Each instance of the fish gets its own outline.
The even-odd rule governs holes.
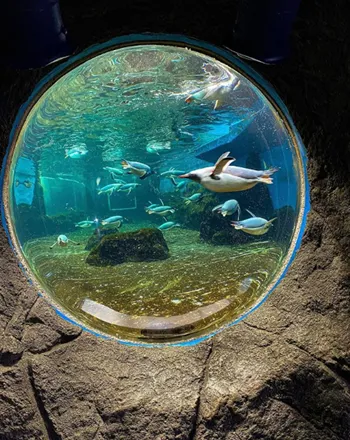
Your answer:
[[[165,152],[163,151],[171,150],[171,143],[169,142],[162,143],[158,142],[152,142],[147,145],[146,150],[147,152],[152,153],[159,155],[160,152]]]
[[[117,192],[124,191],[122,192],[126,191],[128,196],[131,192],[133,190],[137,187],[141,185],[137,183],[127,183],[129,184],[124,184],[119,187],[117,191]]]
[[[95,224],[97,223],[94,221],[85,220],[86,221],[77,222],[79,223],[75,224],[75,227],[86,228],[90,227]]]
[[[185,203],[187,205],[188,205],[193,202],[197,202],[201,200],[204,196],[202,193],[196,193],[188,197],[184,197]]]
[[[164,223],[157,228],[160,230],[169,230],[176,227],[180,227],[181,225],[177,223],[170,221]]]
[[[171,180],[173,184],[174,185],[176,190],[179,191],[184,190],[187,185],[187,182],[185,181],[176,182],[174,178],[172,176]]]
[[[168,169],[170,170],[164,172],[160,174],[161,177],[168,178],[175,178],[180,176],[186,173],[183,171],[177,170],[173,168]]]
[[[110,184],[103,187],[99,189],[98,190],[98,195],[105,193],[109,194],[110,196],[114,191],[118,191],[120,187],[124,186],[124,184],[114,183],[115,184]]]
[[[255,235],[257,236],[265,234],[269,229],[272,225],[273,221],[274,221],[278,218],[276,217],[270,220],[268,220],[255,216],[251,211],[247,210],[247,211],[252,217],[248,219],[240,221],[234,221],[230,224],[237,230],[241,230],[246,233],[251,235]]]
[[[218,212],[222,214],[222,216],[232,215],[233,214],[237,211],[238,212],[238,216],[237,218],[239,219],[241,212],[240,206],[237,200],[232,199],[228,200],[223,204],[219,205],[212,209],[212,212]]]
[[[76,159],[80,158],[84,156],[88,153],[88,151],[84,143],[83,145],[73,147],[65,150],[65,158],[71,158]]]
[[[117,228],[121,227],[123,223],[124,219],[122,216],[114,216],[107,218],[101,221],[101,223],[103,226],[112,224],[117,226]]]
[[[141,179],[144,179],[149,176],[156,173],[155,172],[155,171],[150,168],[151,167],[147,165],[139,162],[129,161],[123,159],[121,162],[123,169],[128,171],[126,172],[129,174],[133,174],[137,176]]]
[[[111,167],[107,167],[109,166],[103,168],[103,169],[111,173],[111,174],[120,175],[125,175],[125,173],[122,169]]]
[[[169,214],[173,214],[175,211],[175,209],[170,206],[164,205],[160,206],[158,206],[154,208],[148,210],[148,214],[154,214],[158,215],[165,216]]]
[[[239,167],[229,166],[235,159],[229,156],[231,152],[227,152],[221,155],[214,166],[198,169],[179,176],[179,178],[186,178],[194,181],[200,184],[210,191],[221,193],[228,192],[233,192],[247,190],[259,183],[272,184],[273,182],[271,175],[276,172],[279,168],[272,168],[260,171]]]
[[[54,244],[50,246],[50,249],[57,245],[61,247],[65,247],[67,246],[69,242],[71,242],[76,245],[80,245],[81,244],[70,239],[65,235],[61,234],[63,235],[59,235],[57,239]]]
[[[193,91],[189,94],[185,100],[188,104],[194,101],[202,102],[205,101],[214,101],[214,110],[222,106],[229,93],[236,90],[239,86],[240,82],[239,78],[229,72],[227,72],[229,76],[228,80],[221,81]]]

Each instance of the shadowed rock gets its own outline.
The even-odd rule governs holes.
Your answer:
[[[137,262],[146,261],[163,260],[169,257],[169,250],[162,233],[157,229],[147,228],[136,231],[114,234],[103,237],[100,243],[91,251],[86,260],[88,264],[96,266],[115,265],[127,262]]]

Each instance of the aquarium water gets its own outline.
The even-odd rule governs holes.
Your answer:
[[[115,45],[88,54],[63,67],[42,86],[21,116],[10,146],[3,185],[3,196],[6,222],[11,241],[26,272],[37,288],[61,314],[96,333],[132,343],[156,344],[171,343],[193,343],[239,320],[263,301],[283,275],[296,249],[305,217],[305,174],[302,147],[288,117],[256,78],[231,56],[172,42],[142,41],[137,44]]]

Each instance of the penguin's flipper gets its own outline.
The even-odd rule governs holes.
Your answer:
[[[224,204],[219,204],[221,205],[218,205],[212,209],[212,212],[214,212],[221,208],[223,205]]]
[[[221,101],[217,100],[216,99],[214,106],[214,110],[215,110],[221,106]]]
[[[214,177],[221,173],[234,161],[235,161],[235,158],[229,156],[230,152],[227,152],[222,155],[219,158],[214,166],[214,169],[210,176],[214,179],[216,178]]]
[[[255,214],[253,214],[250,210],[246,209],[246,210],[252,217],[256,217]]]
[[[272,225],[272,222],[276,220],[278,218],[276,217],[272,219],[267,222],[267,224]]]

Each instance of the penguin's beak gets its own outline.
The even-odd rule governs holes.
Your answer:
[[[200,182],[200,179],[198,175],[191,173],[188,173],[178,176],[180,178],[184,178],[192,180],[196,182]]]

